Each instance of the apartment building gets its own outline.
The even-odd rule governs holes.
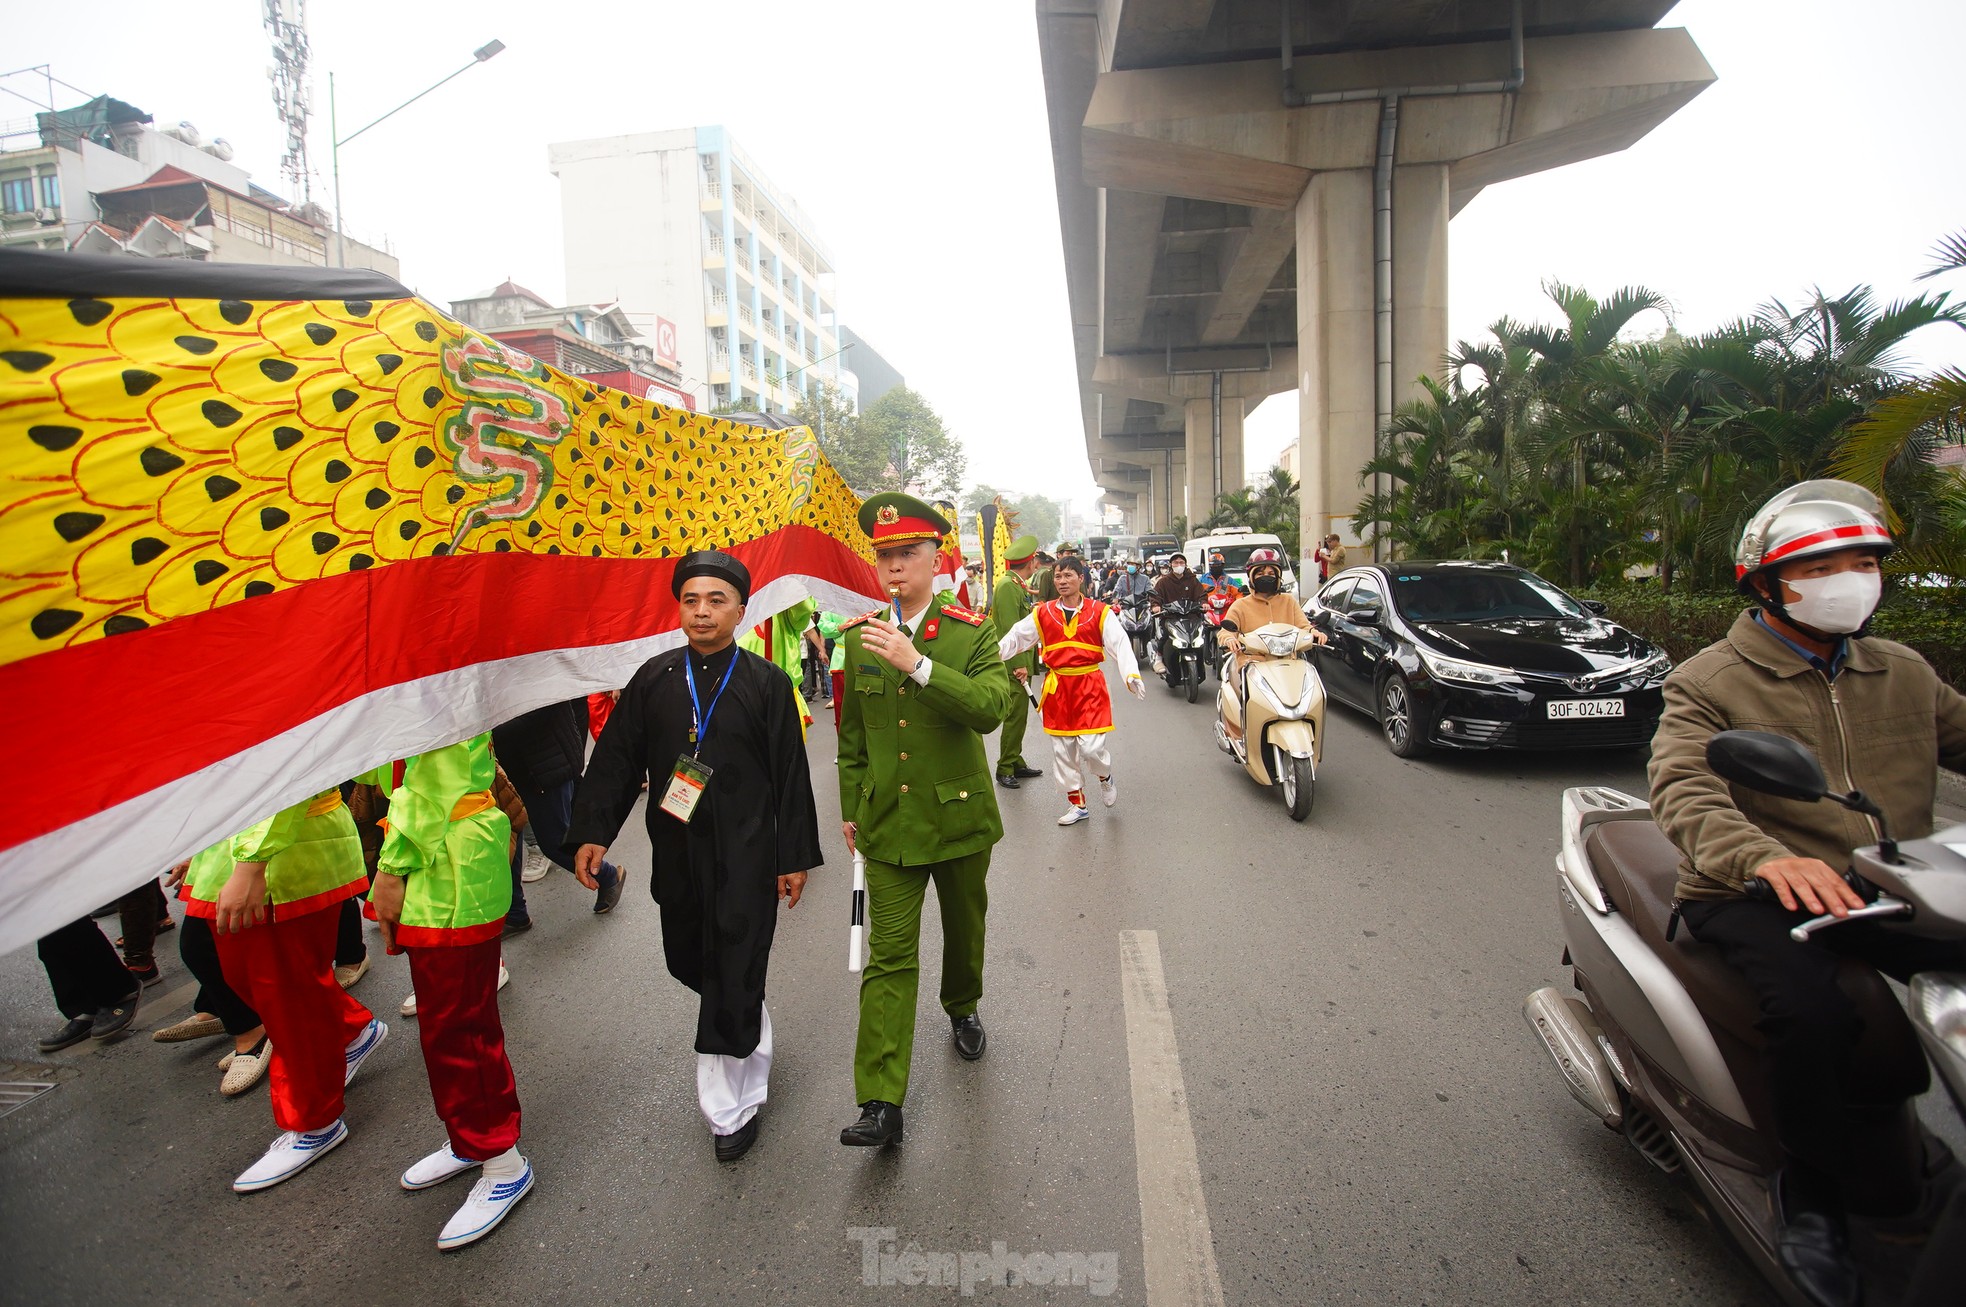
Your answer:
[[[553,144],[549,164],[562,185],[567,297],[575,303],[619,303],[638,324],[668,318],[677,325],[675,353],[686,390],[701,386],[709,409],[787,412],[802,394],[828,382],[852,395],[853,379],[842,358],[833,259],[805,212],[752,161],[721,126],[707,126]]]

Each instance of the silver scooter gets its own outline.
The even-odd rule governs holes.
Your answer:
[[[1760,1055],[1756,1000],[1735,969],[1677,925],[1672,902],[1680,853],[1652,821],[1645,801],[1608,788],[1579,787],[1564,793],[1557,891],[1569,965],[1580,997],[1546,986],[1527,997],[1523,1013],[1575,1099],[1664,1173],[1689,1175],[1712,1217],[1786,1303],[1808,1306],[1779,1261],[1772,1183],[1781,1163]],[[1814,756],[1791,739],[1759,732],[1729,731],[1715,735],[1706,754],[1714,773],[1746,788],[1804,801],[1828,800],[1875,818],[1882,836],[1878,845],[1852,851],[1851,881],[1868,903],[1848,916],[1931,938],[1966,939],[1966,824],[1900,844],[1888,838],[1880,809],[1861,793],[1832,793]],[[1903,1006],[1878,972],[1858,960],[1845,959],[1837,979],[1865,1021],[1851,1096],[1912,1110],[1910,1099],[1928,1083],[1925,1055],[1937,1065],[1959,1111],[1966,1114],[1966,973],[1925,973],[1913,977]],[[1922,1266],[1888,1268],[1889,1290],[1865,1301],[1958,1303],[1960,1250],[1966,1243],[1966,1186],[1959,1187],[1925,1246]],[[1925,1139],[1927,1177],[1956,1182],[1956,1162],[1936,1139]],[[1827,914],[1794,928],[1798,941],[1842,923]]]

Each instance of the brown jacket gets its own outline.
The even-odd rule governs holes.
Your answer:
[[[1704,750],[1712,735],[1726,729],[1763,730],[1795,739],[1814,751],[1832,788],[1862,790],[1884,808],[1895,836],[1910,839],[1931,833],[1938,764],[1966,767],[1966,697],[1943,682],[1919,654],[1905,646],[1876,638],[1851,639],[1834,683],[1758,621],[1751,610],[1739,616],[1726,637],[1675,668],[1664,685],[1665,709],[1653,741],[1649,772],[1652,814],[1683,854],[1676,894],[1683,899],[1722,899],[1740,895],[1757,867],[1775,858],[1815,857],[1841,870],[1852,848],[1876,842],[1872,821],[1832,803],[1787,800],[1736,787],[1710,772]]]

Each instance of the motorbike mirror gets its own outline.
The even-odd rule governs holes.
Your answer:
[[[1233,633],[1239,633],[1239,627],[1237,623],[1230,619],[1224,618],[1220,623],[1220,629]]]
[[[1806,747],[1792,739],[1767,732],[1730,729],[1713,735],[1706,748],[1707,763],[1717,775],[1756,791],[1807,802],[1820,801],[1828,792],[1828,784],[1817,759]]]

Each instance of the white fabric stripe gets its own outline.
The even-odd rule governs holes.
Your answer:
[[[698,1054],[697,1076],[700,1108],[713,1133],[720,1136],[736,1133],[756,1115],[758,1109],[767,1099],[769,1074],[773,1056],[773,1031],[768,1009],[761,1004],[760,1040],[752,1055],[742,1058],[717,1054]]]
[[[378,765],[466,739],[530,710],[580,695],[623,687],[648,658],[684,642],[678,629],[618,644],[542,652],[465,667],[372,691],[250,748],[101,812],[0,852],[0,955],[27,944],[158,875],[170,866],[273,813]],[[754,626],[809,595],[831,611],[857,613],[882,601],[821,579],[791,573],[754,590],[744,621]]]

